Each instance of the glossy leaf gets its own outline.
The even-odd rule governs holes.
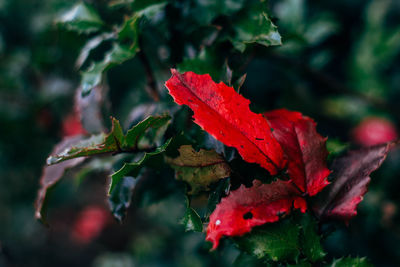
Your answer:
[[[300,196],[301,192],[292,185],[290,181],[286,181],[278,180],[269,184],[263,184],[259,181],[255,180],[252,187],[246,188],[243,184],[239,189],[230,192],[228,196],[222,199],[210,217],[210,222],[207,229],[207,240],[213,242],[213,250],[217,247],[222,236],[239,236],[249,232],[254,227],[270,222],[274,222],[279,220],[280,216],[290,213],[293,208],[300,209],[304,213],[307,207],[305,200]]]
[[[372,172],[381,166],[393,144],[389,143],[378,146],[351,151],[347,154],[336,159],[332,164],[331,168],[333,172],[332,184],[323,191],[318,197],[313,208],[317,215],[323,218],[333,218],[347,221],[357,214],[356,208],[362,200],[364,195],[367,191],[367,187],[371,179],[369,176]]]
[[[104,24],[96,10],[92,7],[87,4],[83,3],[78,3],[72,7],[72,9],[65,13],[58,21],[60,23],[65,27],[70,30],[75,31],[79,33],[84,33],[88,34],[100,30]]]
[[[75,158],[107,153],[116,152],[120,150],[120,144],[122,143],[124,136],[123,132],[118,120],[114,118],[112,120],[112,128],[110,133],[106,135],[102,133],[98,135],[94,135],[86,139],[82,139],[75,143],[71,143],[69,147],[67,147],[62,151],[56,154],[53,154],[47,158],[47,164],[50,165],[59,163],[63,161]]]
[[[112,49],[107,53],[102,61],[93,64],[86,70],[81,73],[82,79],[81,77],[82,95],[84,96],[88,95],[92,89],[100,84],[102,80],[102,76],[105,71],[134,57],[137,51],[138,50],[133,50],[127,46],[114,43]]]
[[[184,216],[180,221],[181,224],[185,227],[185,231],[189,231],[202,232],[203,228],[203,224],[201,219],[197,212],[192,208],[191,208],[189,204],[189,201],[186,197],[186,210]]]
[[[345,257],[347,258],[342,258],[334,260],[330,265],[328,265],[326,266],[333,267],[350,267],[348,266],[355,267],[373,267],[373,265],[365,258],[357,258]]]
[[[317,232],[317,224],[315,220],[308,214],[304,214],[301,219],[301,226],[300,241],[302,252],[307,258],[310,262],[315,262],[324,258],[325,254],[322,247],[319,234]]]
[[[284,220],[271,224],[267,224],[261,227],[254,228],[251,233],[245,235],[234,239],[240,250],[246,251],[246,252],[259,258],[266,258],[275,261],[294,261],[299,257],[300,253],[299,235],[300,231],[299,226],[291,220]]]
[[[46,220],[45,215],[43,208],[47,196],[48,190],[54,186],[62,177],[66,170],[71,168],[83,162],[85,158],[75,158],[77,159],[72,159],[53,166],[45,166],[42,171],[42,174],[40,180],[40,188],[37,193],[37,196],[35,204],[35,217],[40,220],[44,221]],[[61,152],[65,149],[79,141],[83,139],[83,136],[79,135],[77,136],[67,137],[62,140],[58,145],[56,145],[51,154],[56,154]]]
[[[139,49],[139,45],[138,40],[139,30],[140,16],[136,14],[130,17],[126,18],[123,24],[119,30],[118,31],[118,38],[122,43],[122,41],[126,41],[128,40],[130,44],[129,49],[132,51],[138,51]]]
[[[137,181],[132,177],[126,177],[122,177],[122,179],[116,186],[112,193],[109,197],[108,202],[110,206],[111,211],[114,217],[120,222],[125,218],[127,210],[130,206],[133,192]]]
[[[60,153],[52,155],[47,159],[47,164],[55,164],[70,159],[79,157],[90,156],[101,154],[111,153],[134,152],[138,149],[138,143],[145,132],[150,128],[158,128],[167,123],[171,118],[167,115],[162,116],[151,116],[136,125],[129,130],[125,136],[118,120],[112,117],[112,128],[109,134],[105,135],[105,134],[94,135],[87,139],[81,140],[75,144],[71,144],[71,146],[67,148]],[[144,150],[148,148],[140,148]]]
[[[81,68],[89,56],[92,51],[94,50],[101,44],[105,41],[113,39],[116,37],[114,33],[106,33],[95,36],[88,41],[87,42],[81,50],[79,55],[76,61],[75,66],[77,69]]]
[[[176,178],[186,182],[192,187],[188,194],[196,194],[202,191],[208,190],[210,184],[215,182],[230,175],[231,171],[229,166],[221,155],[217,154],[214,150],[207,150],[201,149],[197,152],[189,145],[184,145],[179,148],[180,155],[175,158],[166,158],[166,162],[176,171]]]
[[[192,72],[188,72],[181,74],[173,69],[171,78],[166,82],[166,86],[177,104],[181,105],[184,104],[188,106],[193,110],[195,122],[218,140],[222,142],[226,145],[235,147],[245,161],[252,163],[258,163],[272,174],[276,174],[284,165],[283,152],[279,144],[272,135],[268,122],[259,114],[253,113],[249,108],[250,101],[235,92],[233,88],[229,87],[222,83],[216,84],[209,75],[198,75]]]
[[[281,37],[278,31],[276,26],[271,21],[266,10],[267,9],[265,1],[253,1],[250,7],[241,15],[237,16],[239,19],[235,22],[233,26],[235,31],[235,35],[232,39],[233,44],[235,48],[242,52],[245,50],[247,44],[253,43],[257,43],[266,46],[281,45]]]
[[[261,259],[257,259],[256,257],[249,254],[245,252],[241,252],[236,258],[232,265],[232,266],[237,267],[246,267],[250,266],[255,267],[263,267],[267,266],[269,267],[272,265],[266,265],[264,261]]]
[[[328,183],[328,178],[330,172],[326,165],[326,160],[328,153],[326,149],[326,138],[321,137],[316,130],[316,124],[311,118],[304,116],[298,112],[289,111],[285,109],[281,109],[264,113],[273,129],[273,136],[277,139],[281,146],[288,161],[288,173],[290,177],[300,190],[312,196],[321,191]]]
[[[177,65],[177,70],[181,73],[188,72],[186,71],[191,71],[197,74],[209,74],[213,79],[217,80],[223,77],[223,71],[222,67],[223,63],[217,55],[215,50],[210,48],[203,48],[195,57],[191,58],[185,58],[181,63]]]
[[[116,172],[111,175],[111,182],[108,194],[112,194],[116,186],[123,178],[127,176],[131,176],[135,178],[139,175],[140,170],[145,166],[147,162],[151,160],[154,161],[158,158],[162,157],[162,153],[166,151],[166,149],[171,141],[171,139],[169,139],[164,145],[158,148],[153,152],[145,153],[141,160],[131,163],[124,163],[123,167]]]
[[[229,194],[230,190],[230,178],[225,178],[227,179],[221,179],[217,184],[214,190],[211,191],[209,195],[207,206],[206,218],[207,220],[210,215],[215,209],[218,203],[220,203],[222,197],[224,197]]]

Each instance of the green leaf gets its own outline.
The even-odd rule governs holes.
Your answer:
[[[139,25],[141,16],[137,14],[134,15],[126,19],[121,27],[118,32],[118,38],[120,41],[124,41],[128,40],[130,43],[130,50],[133,51],[138,51],[139,49],[138,39],[139,33]]]
[[[293,265],[291,264],[287,265],[287,267],[310,267],[312,266],[311,263],[310,263],[305,260],[304,260],[300,261],[300,262]]]
[[[137,181],[132,177],[123,177],[119,183],[115,187],[112,193],[109,197],[108,201],[110,206],[111,211],[114,217],[120,222],[125,218],[127,209],[128,209],[131,203],[132,195],[134,189]]]
[[[186,206],[186,211],[183,217],[180,221],[180,223],[184,225],[185,229],[185,231],[189,231],[202,232],[203,230],[203,224],[201,219],[197,212],[192,208],[189,205],[189,201],[186,197],[187,208]]]
[[[206,219],[208,219],[208,218],[215,209],[217,204],[220,203],[222,197],[227,196],[230,190],[230,178],[225,178],[227,179],[222,179],[218,181],[216,188],[213,190],[211,190],[208,200],[207,206]]]
[[[255,257],[246,253],[242,252],[236,257],[236,258],[232,265],[235,267],[250,267],[248,266],[256,267],[260,266],[261,267],[270,266],[270,265],[263,262],[263,260],[258,259]]]
[[[171,139],[169,139],[165,144],[158,148],[153,152],[147,153],[145,153],[141,160],[131,163],[124,163],[123,167],[113,174],[111,176],[111,182],[108,194],[112,194],[117,184],[126,176],[131,176],[136,178],[139,174],[140,170],[150,161],[155,161],[158,159],[162,159],[162,154],[166,149],[171,141]]]
[[[65,149],[60,153],[48,157],[47,162],[48,165],[55,164],[70,159],[80,157],[90,156],[109,153],[132,152],[136,152],[138,148],[137,145],[145,131],[151,128],[159,128],[168,122],[170,118],[167,114],[162,116],[151,116],[136,125],[129,130],[126,136],[124,134],[121,126],[118,120],[112,117],[112,128],[109,134],[104,134],[94,135],[87,139],[78,142]]]
[[[133,50],[129,47],[125,45],[114,43],[112,48],[104,57],[103,61],[97,62],[93,64],[85,71],[81,73],[82,79],[81,77],[82,95],[84,96],[88,95],[93,88],[101,83],[104,72],[115,66],[120,64],[134,57],[138,50],[133,49]]]
[[[237,16],[239,18],[233,25],[236,34],[232,39],[232,43],[236,49],[242,52],[245,50],[247,44],[253,43],[257,43],[266,46],[281,45],[281,37],[276,26],[272,22],[269,17],[267,13],[266,7],[266,3],[261,1],[255,1],[244,13]]]
[[[226,177],[230,176],[231,171],[229,166],[221,155],[217,154],[214,150],[207,150],[201,149],[197,152],[189,145],[183,145],[178,149],[180,154],[177,158],[166,158],[166,162],[176,171],[176,179],[187,182],[191,187],[191,191],[187,192],[190,194],[196,194],[202,191],[208,190],[210,184]]]
[[[209,48],[203,48],[200,52],[196,57],[192,58],[185,58],[177,67],[178,71],[181,73],[189,71],[195,72],[197,74],[209,74],[215,80],[220,80],[221,76],[223,76],[223,62],[213,49]]]
[[[162,127],[167,125],[171,118],[168,116],[150,116],[144,120],[140,122],[134,127],[129,130],[128,131],[126,135],[125,141],[123,145],[127,147],[140,147],[139,140],[143,139],[144,135],[149,128],[158,129],[162,128]]]
[[[117,36],[113,33],[104,33],[94,37],[87,42],[81,50],[77,60],[76,61],[75,65],[77,69],[81,68],[89,56],[90,52],[97,48],[97,47],[105,41],[113,39],[117,38],[115,37]]]
[[[275,261],[292,261],[296,260],[300,254],[299,234],[301,229],[291,220],[287,219],[274,223],[267,224],[261,227],[255,228],[248,234],[242,237],[234,238],[234,240],[240,249],[260,259],[265,258]]]
[[[87,4],[83,3],[79,3],[74,5],[71,10],[67,11],[57,22],[67,28],[68,30],[75,31],[79,33],[86,33],[86,34],[98,31],[102,28],[104,24],[96,10],[92,7]]]
[[[306,256],[309,261],[314,262],[320,260],[324,258],[325,254],[321,245],[320,241],[320,237],[317,232],[317,224],[315,220],[310,215],[306,214],[302,216],[301,223],[301,228],[300,241],[302,249],[303,254]]]
[[[334,260],[330,265],[326,265],[326,266],[335,267],[372,267],[373,265],[365,258],[357,258],[345,257],[347,258],[342,258]]]
[[[94,155],[116,152],[120,150],[120,145],[123,140],[123,136],[122,129],[119,123],[119,121],[112,117],[112,128],[110,133],[106,135],[102,133],[98,135],[93,135],[86,139],[80,141],[66,148],[60,153],[52,155],[47,158],[47,164],[50,165],[59,163],[63,161],[75,158]]]
[[[246,1],[242,0],[221,0],[217,1],[213,0],[204,0],[200,1],[192,1],[191,12],[196,15],[192,18],[197,24],[202,25],[207,25],[211,24],[214,19],[222,15],[229,16],[233,15],[233,14],[241,9],[245,5]]]

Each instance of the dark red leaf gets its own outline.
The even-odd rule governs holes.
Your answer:
[[[362,200],[364,195],[367,191],[367,187],[370,181],[369,175],[381,165],[385,159],[389,151],[393,144],[389,143],[373,147],[365,148],[350,152],[346,155],[336,159],[332,164],[333,178],[332,184],[323,191],[318,197],[313,208],[316,214],[322,218],[333,218],[347,221],[357,214],[356,207]]]
[[[211,77],[207,74],[203,75],[198,75],[192,72],[188,72],[181,74],[173,69],[171,78],[166,82],[166,86],[177,104],[181,105],[184,104],[188,106],[193,110],[195,122],[205,130],[227,146],[231,146],[236,148],[244,160],[251,163],[258,163],[272,174],[276,174],[278,170],[284,167],[285,163],[282,149],[271,133],[270,126],[261,114],[253,113],[249,108],[250,101],[235,92],[233,88],[228,86],[221,82],[218,84],[212,81]]]
[[[288,161],[288,173],[290,177],[300,190],[307,193],[312,196],[321,191],[325,186],[329,184],[327,178],[330,172],[326,165],[326,160],[328,153],[326,149],[326,139],[317,133],[316,128],[316,124],[311,118],[304,116],[298,112],[289,111],[285,109],[280,109],[264,113],[274,131],[272,133],[280,144]]]
[[[35,215],[36,218],[44,221],[45,220],[43,212],[43,205],[45,201],[47,194],[48,190],[53,186],[61,179],[63,175],[66,170],[75,166],[83,162],[86,159],[82,157],[68,160],[60,163],[56,165],[44,166],[43,168],[42,175],[40,181],[40,189],[38,190],[35,205],[36,212]],[[72,145],[75,144],[83,139],[83,136],[79,135],[78,136],[68,137],[64,138],[53,150],[51,154],[55,154],[60,153]]]
[[[307,209],[306,202],[301,196],[301,192],[293,185],[291,181],[286,181],[278,180],[269,184],[263,184],[259,181],[255,180],[251,188],[246,188],[243,184],[239,189],[230,192],[228,196],[222,199],[210,217],[210,221],[207,230],[207,240],[213,242],[213,250],[217,247],[222,236],[239,236],[249,232],[254,227],[270,222],[278,221],[281,215],[290,213],[292,207],[299,209],[303,212]]]

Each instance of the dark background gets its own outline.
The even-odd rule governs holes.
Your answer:
[[[79,72],[74,68],[75,60],[88,37],[64,29],[53,22],[76,1],[46,0],[0,0],[0,266],[134,266],[230,266],[239,251],[226,241],[218,252],[209,253],[202,233],[185,233],[177,222],[184,211],[183,194],[175,187],[172,178],[164,178],[172,186],[159,185],[165,194],[148,205],[144,204],[149,197],[144,194],[136,197],[125,224],[119,225],[108,212],[106,197],[107,173],[100,171],[85,175],[85,179],[73,178],[82,175],[81,168],[67,173],[65,178],[53,191],[49,208],[49,228],[34,219],[34,203],[41,173],[46,157],[62,136],[62,121],[72,110],[74,93],[79,83]],[[398,127],[400,120],[400,57],[400,2],[383,0],[365,1],[361,0],[313,1],[285,0],[270,1],[271,15],[282,36],[283,46],[267,48],[255,45],[242,54],[236,53],[230,59],[231,64],[248,75],[240,93],[252,101],[252,109],[256,111],[283,107],[300,111],[316,120],[320,134],[329,137],[331,147],[349,143],[363,143],[351,133],[365,119],[380,118],[377,123]],[[341,226],[322,242],[330,257],[350,256],[366,256],[377,266],[400,266],[399,192],[400,184],[399,154],[393,152],[380,170],[373,174],[370,189],[359,208],[359,215],[347,226]],[[189,32],[189,18],[210,14],[210,10],[187,9],[186,17],[173,16],[188,1],[177,1],[168,6],[169,13],[162,19],[175,26],[169,41],[164,41],[150,24],[143,33],[144,48],[152,62],[163,61],[155,69],[158,87],[163,91],[163,82],[169,77],[168,68],[177,66],[187,55],[187,44],[196,42],[197,35]],[[108,74],[110,104],[109,113],[124,121],[133,107],[149,99],[141,96],[138,90],[144,87],[145,68],[134,59],[111,70]],[[101,231],[88,241],[82,241],[76,229],[85,216],[92,220],[102,220]],[[95,6],[109,24],[121,22],[123,11],[109,11],[106,1],[87,1]],[[224,23],[224,17],[215,15],[209,23]],[[160,48],[167,49],[167,59],[158,59]]]

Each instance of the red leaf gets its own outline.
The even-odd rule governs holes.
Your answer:
[[[228,86],[221,82],[218,84],[212,81],[211,77],[207,74],[203,75],[198,75],[192,72],[188,72],[181,74],[172,68],[172,76],[166,83],[166,87],[176,103],[180,105],[184,104],[188,106],[193,110],[195,122],[205,130],[227,146],[231,146],[236,148],[244,160],[251,163],[257,163],[269,171],[272,175],[276,174],[278,170],[283,168],[285,164],[282,148],[272,135],[269,124],[261,114],[253,113],[249,108],[250,101],[235,92],[233,88]]]
[[[326,149],[326,139],[317,133],[316,128],[316,124],[311,118],[304,116],[298,112],[289,111],[285,109],[280,109],[264,113],[273,129],[272,134],[280,144],[288,161],[288,173],[290,177],[300,190],[307,193],[312,196],[318,193],[328,184],[327,178],[330,172],[326,165],[326,160],[328,153]]]
[[[304,213],[307,208],[305,200],[301,196],[301,192],[289,181],[278,180],[270,184],[263,184],[259,181],[255,180],[251,188],[246,188],[243,184],[239,189],[230,192],[228,196],[222,199],[210,217],[210,222],[207,229],[207,240],[213,242],[213,250],[217,247],[222,236],[239,236],[249,232],[253,227],[270,222],[278,221],[281,215],[290,213],[292,207],[299,209]]]
[[[356,207],[362,200],[364,195],[367,191],[367,187],[370,181],[369,175],[381,165],[385,159],[393,143],[376,146],[349,152],[348,154],[337,159],[333,162],[332,167],[334,177],[331,185],[319,195],[313,208],[317,215],[323,218],[333,218],[347,221],[357,214]]]

